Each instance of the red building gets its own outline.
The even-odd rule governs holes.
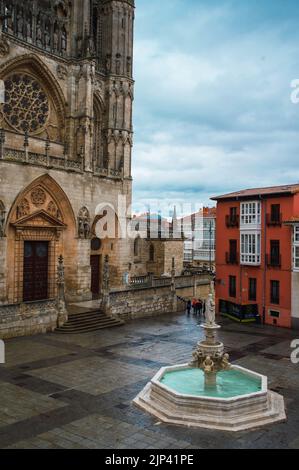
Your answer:
[[[284,327],[299,327],[299,184],[293,185],[245,190],[213,198],[217,203],[216,250],[216,303],[218,312],[233,319],[244,322],[254,321],[258,319],[264,323]]]

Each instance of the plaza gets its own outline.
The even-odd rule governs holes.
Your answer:
[[[130,321],[122,326],[90,333],[74,335],[62,335],[55,333],[6,340],[6,363],[0,366],[0,392],[2,401],[0,423],[0,448],[53,449],[80,449],[84,448],[105,449],[189,449],[242,448],[299,448],[299,382],[298,365],[290,363],[291,343],[296,337],[295,331],[269,326],[236,324],[227,319],[217,318],[222,327],[219,336],[224,343],[233,364],[250,368],[269,377],[269,388],[284,395],[288,422],[264,427],[257,430],[233,433],[164,425],[134,406],[131,401],[162,366],[189,363],[195,345],[202,336],[199,317],[182,313]]]

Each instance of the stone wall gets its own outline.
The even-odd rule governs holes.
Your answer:
[[[129,320],[139,318],[151,317],[174,312],[174,296],[169,287],[152,288],[146,288],[119,292],[115,292],[110,295],[110,311],[112,315],[116,315],[124,320]],[[182,309],[182,305],[179,303],[175,311],[179,311]]]
[[[164,286],[148,287],[131,289],[124,291],[114,292],[110,294],[110,313],[119,317],[124,320],[151,317],[171,313],[179,312],[185,310],[185,303],[178,298],[191,299],[194,297],[204,299],[208,297],[210,286],[210,278],[199,276],[182,276],[175,279],[176,287],[175,295],[172,291],[170,283]]]
[[[57,326],[57,300],[47,300],[49,301],[35,302],[24,304],[10,305],[0,306],[0,338],[3,339],[29,335],[38,334],[54,331]]]

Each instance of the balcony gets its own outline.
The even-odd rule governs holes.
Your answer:
[[[226,227],[229,228],[238,228],[239,226],[239,215],[234,216],[228,215],[226,217]]]
[[[234,265],[238,265],[239,263],[239,255],[238,253],[234,253],[226,252],[226,264]]]
[[[272,214],[267,214],[266,217],[266,222],[268,226],[282,226],[282,224],[283,216],[281,212],[280,214],[275,217],[274,218]]]
[[[281,255],[271,255],[267,254],[266,257],[266,263],[267,267],[274,268],[280,268],[281,266]]]

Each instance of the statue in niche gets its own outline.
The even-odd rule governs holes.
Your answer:
[[[50,48],[51,40],[50,36],[49,27],[47,24],[45,28],[44,39],[44,44],[47,49],[49,49]]]
[[[7,22],[7,29],[8,33],[13,34],[14,32],[14,28],[13,11],[13,7],[12,5],[8,5],[7,8],[7,17],[8,15]]]
[[[58,51],[59,47],[59,38],[57,26],[56,25],[54,30],[53,37],[53,47],[55,51]]]
[[[86,219],[84,223],[84,238],[87,239],[89,238],[90,234],[90,224],[88,219]]]
[[[64,28],[63,29],[61,35],[61,50],[64,54],[66,52],[67,48],[67,34]]]
[[[84,225],[83,219],[79,218],[78,223],[78,235],[80,239],[84,239],[85,238]]]
[[[23,36],[23,24],[24,26],[23,15],[22,10],[20,10],[17,16],[17,32],[19,36]]]
[[[42,32],[41,23],[40,19],[38,19],[36,31],[36,41],[38,46],[42,46]]]
[[[26,32],[27,40],[30,39],[32,39],[32,15],[30,14],[27,18],[26,28]]]
[[[79,211],[78,220],[78,235],[80,239],[89,239],[91,234],[91,230],[90,217],[88,209],[84,207]]]

